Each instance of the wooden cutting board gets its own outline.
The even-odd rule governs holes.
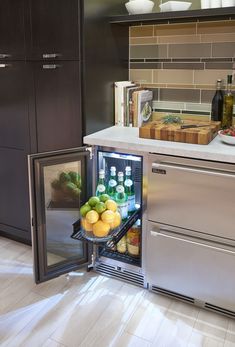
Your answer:
[[[184,120],[183,124],[165,124],[160,120],[156,121],[150,122],[149,123],[139,128],[139,137],[142,138],[154,139],[168,141],[188,143],[205,145],[211,142],[216,135],[219,130],[220,130],[221,122],[205,121],[206,122],[191,120]],[[186,129],[181,129],[181,125],[188,125],[186,124],[205,125],[205,127],[194,128]]]

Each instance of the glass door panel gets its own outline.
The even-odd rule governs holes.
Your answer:
[[[31,191],[32,211],[34,223],[33,232],[35,276],[37,282],[41,282],[67,272],[78,267],[88,261],[88,254],[86,245],[71,238],[73,231],[73,224],[80,218],[79,213],[80,206],[86,201],[88,189],[91,185],[87,180],[89,167],[91,166],[90,153],[87,149],[82,148],[77,150],[62,151],[31,156],[31,177],[32,187]]]

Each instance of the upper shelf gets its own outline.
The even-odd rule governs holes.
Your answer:
[[[197,21],[207,21],[207,20],[211,21],[216,20],[231,19],[235,18],[235,7],[227,7],[223,8],[219,8],[194,10],[180,11],[153,13],[133,15],[121,15],[109,18],[111,24],[133,25],[140,24],[144,24],[146,25],[153,22],[157,24],[160,23],[174,22]]]

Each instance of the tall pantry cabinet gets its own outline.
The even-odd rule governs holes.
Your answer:
[[[128,36],[125,27],[112,29],[108,22],[108,17],[125,11],[123,0],[54,0],[0,0],[0,7],[0,235],[7,236],[27,243],[31,241],[28,183],[27,154],[45,152],[78,147],[82,145],[82,136],[113,124],[113,80],[128,79],[127,61],[122,58],[127,56],[128,48]]]

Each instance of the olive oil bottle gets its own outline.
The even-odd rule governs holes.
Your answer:
[[[231,91],[232,83],[232,75],[228,75],[227,78],[227,88],[226,92],[224,96],[223,114],[222,123],[222,127],[223,129],[231,127],[233,122],[233,108],[234,98]]]
[[[223,97],[223,93],[221,89],[221,85],[222,83],[221,79],[218,79],[216,85],[216,91],[214,96],[212,100],[211,115],[211,120],[214,121],[222,121],[223,109],[223,103],[224,99]]]

